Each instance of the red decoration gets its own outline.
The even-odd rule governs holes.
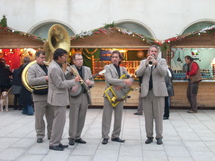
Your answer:
[[[4,56],[3,56],[5,60],[7,65],[9,65],[11,70],[18,68],[20,65],[20,49],[2,49],[2,52]]]

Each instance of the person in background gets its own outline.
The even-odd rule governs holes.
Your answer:
[[[32,107],[33,103],[32,96],[31,92],[26,89],[23,83],[22,83],[20,95],[19,104],[21,104],[23,106],[22,113],[23,114],[29,115],[33,115],[34,114],[33,105]],[[22,73],[25,68],[30,62],[30,58],[28,57],[24,57],[23,62],[24,64],[21,66],[19,76],[21,80],[22,77]]]
[[[164,102],[164,98],[168,95],[166,85],[164,79],[164,78],[167,73],[167,69],[168,67],[165,59],[159,58],[158,57],[159,50],[158,46],[154,45],[153,45],[149,47],[147,59],[142,60],[139,67],[136,72],[137,76],[138,77],[142,77],[141,92],[141,99],[143,107],[145,118],[145,126],[147,139],[144,144],[149,144],[154,141],[153,140],[153,120],[155,120],[156,139],[158,145],[163,144],[162,137],[163,139],[162,133],[163,135],[163,124]]]
[[[56,49],[53,55],[53,59],[49,66],[48,75],[48,102],[51,106],[54,111],[54,117],[52,129],[51,136],[49,144],[49,149],[52,150],[62,151],[66,148],[68,148],[68,145],[63,145],[61,142],[64,128],[66,119],[66,111],[67,107],[69,104],[69,88],[70,88],[75,85],[80,81],[80,77],[78,76],[71,80],[66,80],[66,77],[64,71],[63,73],[62,65],[66,63],[67,57],[68,52],[63,49],[60,48]]]
[[[140,87],[139,94],[140,92],[138,99],[138,105],[137,112],[134,113],[134,115],[143,115],[143,110],[141,98],[141,89]],[[139,79],[139,84],[141,88],[142,78],[142,77],[137,78]]]
[[[197,113],[197,95],[198,91],[199,83],[202,79],[200,70],[199,65],[195,62],[191,56],[185,56],[185,61],[188,66],[188,69],[186,73],[186,77],[188,80],[187,94],[187,98],[190,104],[191,108],[189,111],[186,112],[191,113]]]
[[[53,110],[47,102],[47,100],[48,88],[44,88],[44,89],[37,90],[33,90],[33,94],[32,92],[33,97],[35,116],[35,127],[37,139],[37,143],[42,143],[45,136],[45,125],[44,116],[46,117],[47,127],[47,131],[48,139],[50,139],[51,135],[52,125],[54,116],[54,112]],[[40,50],[36,52],[36,63],[32,64],[28,69],[28,76],[27,74],[29,85],[33,86],[40,85],[47,85],[48,86],[48,66],[45,65],[44,62],[46,58],[45,52]]]
[[[18,67],[20,68],[14,69],[13,73],[12,86],[12,94],[14,94],[14,110],[22,110],[22,108],[19,102],[20,96],[22,85],[22,81],[19,75],[20,71],[22,66]]]
[[[173,96],[174,96],[174,90],[172,82],[173,78],[173,72],[171,68],[168,68],[167,71],[167,75],[165,77],[165,81],[168,93],[168,95],[169,96],[165,97],[165,104],[163,120],[167,120],[169,119],[169,115],[170,111],[169,113],[170,107],[170,97]]]
[[[121,126],[123,107],[123,101],[122,101],[117,105],[114,108],[112,105],[109,101],[108,98],[104,97],[104,103],[102,119],[102,137],[103,139],[102,144],[107,144],[109,139],[109,135],[111,123],[112,116],[113,110],[114,112],[114,126],[111,138],[112,141],[120,142],[122,143],[126,141],[119,138],[121,130]],[[106,65],[105,65],[104,69],[106,70],[105,77],[107,88],[111,85],[116,86],[119,90],[125,86],[131,86],[133,82],[133,79],[129,78],[125,79],[118,79],[124,74],[129,75],[126,69],[126,68],[120,66],[120,64],[123,59],[122,54],[117,50],[116,50],[111,53],[111,60],[112,64]]]
[[[91,70],[88,66],[83,66],[83,58],[81,54],[78,53],[72,56],[74,65],[67,67],[67,71],[70,71],[67,75],[67,79],[74,79],[75,75],[71,70],[71,68],[76,71],[81,78],[86,84],[79,86],[79,88],[82,88],[81,92],[78,96],[70,97],[70,101],[69,126],[69,145],[74,145],[76,141],[76,143],[86,144],[86,140],[85,142],[81,137],[81,134],[84,126],[88,105],[91,104],[91,95],[89,91],[89,89],[93,87],[94,86],[94,82],[93,80],[89,80],[92,76]]]
[[[12,75],[12,71],[11,73],[10,69],[8,65],[6,65],[6,62],[4,58],[0,58],[0,74],[1,72],[0,81],[0,94],[4,91],[5,91],[11,87],[11,78],[10,78]]]

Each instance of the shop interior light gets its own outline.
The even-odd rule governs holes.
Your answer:
[[[215,58],[212,60],[212,64],[215,64]]]

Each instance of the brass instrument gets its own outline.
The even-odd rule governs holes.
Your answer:
[[[58,24],[53,24],[55,25],[52,25],[48,32],[48,41],[44,43],[44,50],[46,54],[46,60],[49,64],[52,61],[54,52],[57,48],[61,48],[67,51],[71,50],[70,49],[70,38],[68,34],[68,33],[64,27]],[[25,86],[25,88],[31,92],[33,92],[34,89],[39,90],[45,89],[48,88],[48,84],[46,84],[34,86],[29,85],[28,78],[27,79],[28,72],[28,68],[35,63],[36,63],[36,59],[35,61],[33,61],[26,66],[23,71],[22,74],[21,78],[24,86]]]
[[[33,86],[29,85],[27,74],[28,74],[28,68],[32,65],[36,63],[36,60],[35,60],[31,62],[24,68],[24,69],[22,73],[21,80],[22,78],[22,82],[25,87],[28,91],[33,92],[34,89],[37,90],[48,88],[48,83],[44,84],[38,85]],[[45,61],[44,64],[48,65],[47,61],[46,63]]]
[[[123,101],[127,98],[129,98],[128,94],[132,91],[137,90],[132,88],[133,87],[126,86],[121,88],[120,90],[114,88],[116,87],[112,85],[108,87],[104,92],[105,95],[113,107],[117,106],[119,103]],[[128,77],[126,76],[128,75],[124,74],[118,79],[125,79]]]

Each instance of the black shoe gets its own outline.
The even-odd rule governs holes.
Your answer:
[[[49,148],[50,150],[63,151],[64,149],[65,148],[61,147],[59,145],[57,146],[49,146]]]
[[[75,140],[74,139],[70,139],[69,141],[69,145],[74,145],[75,144]]]
[[[64,148],[68,148],[68,145],[59,144],[59,147]]]
[[[135,115],[144,115],[141,113],[137,112],[135,113],[133,114]]]
[[[108,139],[106,138],[104,138],[102,142],[102,144],[107,144],[108,143]]]
[[[86,141],[85,141],[80,138],[81,139],[76,139],[75,142],[83,144],[86,144]]]
[[[122,143],[126,141],[124,140],[123,140],[118,137],[116,138],[112,138],[111,141],[122,142]]]
[[[162,139],[160,138],[157,139],[157,144],[159,145],[163,144]]]
[[[168,117],[163,117],[163,120],[168,120],[170,118]]]
[[[50,137],[48,137],[48,140],[50,140]]]
[[[43,141],[43,139],[41,138],[37,138],[37,143],[42,143]]]
[[[147,138],[147,141],[146,139],[145,144],[151,144],[149,143],[153,142],[153,138]]]

